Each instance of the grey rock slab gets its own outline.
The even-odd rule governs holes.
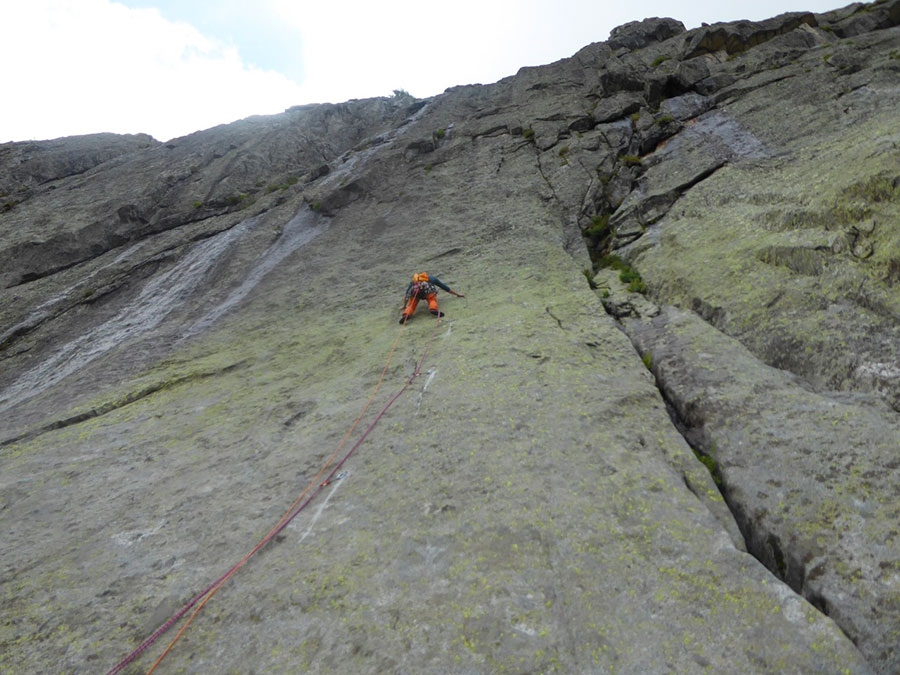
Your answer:
[[[510,161],[511,137],[481,142],[469,161],[443,164],[428,173],[403,167],[402,148],[360,166],[356,178],[386,195],[396,174],[406,172],[403,200],[356,199],[336,211],[327,229],[275,266],[246,298],[207,330],[107,393],[56,386],[101,414],[78,421],[76,405],[69,424],[3,447],[3,519],[8,535],[2,554],[4,612],[16,619],[0,627],[6,659],[16,670],[92,672],[112,667],[183,603],[224,573],[270,529],[339,443],[385,370],[387,379],[365,424],[409,376],[428,345],[421,373],[343,468],[347,471],[211,600],[164,662],[165,669],[196,673],[229,668],[318,672],[432,672],[563,671],[809,673],[870,672],[862,656],[837,626],[740,548],[708,504],[722,498],[675,428],[645,367],[564,249],[554,210],[536,196],[533,157]],[[390,363],[404,270],[426,265],[467,298],[441,296],[442,324],[424,313],[405,327]],[[162,640],[136,664],[145,668],[165,647]]]
[[[682,63],[677,55],[707,28],[682,34],[670,21],[620,31],[649,42],[644,49],[590,45],[571,58],[488,85],[456,87],[426,102],[407,96],[298,108],[95,159],[81,174],[59,169],[0,215],[0,335],[5,406],[0,422],[0,586],[2,667],[15,672],[106,671],[261,539],[318,471],[363,409],[362,429],[423,361],[421,370],[330,485],[208,603],[163,665],[182,672],[563,672],[868,673],[886,666],[891,625],[863,615],[879,584],[894,590],[893,538],[873,539],[897,513],[859,490],[883,490],[894,466],[854,484],[832,481],[831,472],[874,471],[865,433],[884,409],[855,395],[784,400],[773,425],[775,448],[790,447],[791,420],[853,410],[853,467],[836,455],[808,473],[812,499],[855,497],[846,513],[837,513],[814,552],[857,558],[792,558],[808,541],[809,504],[799,501],[797,526],[785,509],[753,514],[775,534],[746,542],[776,573],[751,556],[713,478],[678,431],[701,441],[703,426],[678,429],[641,358],[586,283],[578,227],[623,205],[634,212],[630,256],[657,300],[678,299],[784,362],[836,375],[851,365],[866,378],[891,379],[893,320],[891,201],[883,201],[852,232],[831,230],[823,200],[866,182],[826,174],[896,176],[896,30],[883,28],[837,45],[829,61],[817,50],[833,39],[802,20],[793,33],[783,20],[721,29],[741,53],[708,52]],[[398,333],[398,304],[410,273],[424,267],[467,295],[441,298],[442,324],[423,313]],[[761,486],[739,454],[724,467],[734,495],[743,489],[794,499],[798,485]],[[660,311],[616,289],[605,305],[621,317]],[[762,407],[752,381],[729,421]],[[811,297],[820,306],[825,282],[830,326],[801,311]],[[879,310],[877,322],[860,324],[861,311],[841,313],[851,300]],[[161,641],[130,668],[143,669],[164,649]],[[805,318],[819,342],[790,333]],[[766,471],[792,476],[777,452]],[[759,160],[759,145],[779,156]],[[149,317],[136,331],[130,317]]]

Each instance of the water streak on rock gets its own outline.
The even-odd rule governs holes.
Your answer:
[[[320,222],[320,216],[307,209],[302,209],[284,227],[283,231],[276,241],[264,252],[239,287],[233,290],[223,302],[192,324],[185,333],[185,337],[193,336],[209,327],[244,299],[259,283],[264,277],[293,253],[324,232],[328,227],[327,222]]]
[[[152,277],[134,300],[111,319],[67,343],[46,360],[21,376],[0,394],[0,411],[4,411],[39,394],[126,341],[152,330],[191,296],[200,280],[212,269],[217,260],[238,241],[253,229],[260,217],[255,216],[222,233],[195,244],[185,256],[172,267]]]

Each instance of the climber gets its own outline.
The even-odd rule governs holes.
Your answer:
[[[439,318],[445,315],[438,308],[437,295],[438,287],[457,297],[464,298],[463,294],[456,292],[442,282],[436,277],[426,272],[421,272],[413,275],[412,280],[407,287],[404,302],[404,306],[399,323],[404,324],[411,318],[416,309],[419,300],[426,300],[431,313]]]

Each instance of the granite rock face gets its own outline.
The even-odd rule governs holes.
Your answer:
[[[701,448],[714,470],[747,543],[748,549],[797,591],[837,621],[865,653],[877,654],[889,662],[895,653],[900,601],[893,590],[897,580],[896,565],[883,554],[892,549],[900,507],[895,497],[900,475],[897,440],[900,434],[896,412],[883,403],[867,397],[812,391],[806,382],[789,372],[768,366],[692,312],[668,308],[648,322],[628,320],[628,330],[638,348],[645,354],[667,400],[672,404],[693,447]]]
[[[686,30],[673,18],[635,22],[556,64],[523,70],[495,84],[457,87],[426,101],[405,95],[295,108],[159,143],[148,137],[96,136],[0,146],[0,507],[4,545],[0,553],[0,672],[146,672],[187,624],[156,672],[467,673],[895,673],[900,671],[900,565],[896,497],[900,476],[900,126],[900,0]],[[398,325],[399,303],[410,274],[425,268],[466,297],[440,293],[441,321],[422,310],[405,326]]]

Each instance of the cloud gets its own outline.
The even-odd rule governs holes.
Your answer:
[[[785,2],[823,4],[831,0],[761,0],[750,5],[744,0],[634,0],[628,3],[605,3],[594,0],[458,0],[451,3],[429,3],[418,0],[344,0],[338,3],[286,0],[258,0],[300,35],[304,78],[300,83],[305,101],[341,101],[353,98],[388,95],[399,87],[419,97],[433,96],[452,86],[477,83],[488,84],[516,73],[520,67],[542,65],[571,56],[587,44],[606,40],[614,27],[631,21],[656,16],[674,17],[690,28],[708,22],[749,18],[764,18],[785,11]]]
[[[520,62],[524,48],[540,59],[539,43],[527,41],[529,15],[525,3],[504,0],[488,2],[465,0],[437,5],[416,0],[392,0],[380,2],[298,3],[288,0],[270,0],[274,10],[300,33],[305,76],[301,86],[306,99],[333,102],[356,98],[390,95],[394,89],[404,89],[419,97],[433,96],[454,85],[493,82],[514,73],[521,65],[539,65]]]
[[[5,65],[6,104],[0,110],[0,141],[50,137],[109,131],[119,133],[149,133],[162,140],[255,114],[279,112],[301,101],[298,85],[282,74],[246,66],[234,46],[205,36],[189,24],[166,21],[156,9],[130,9],[108,0],[33,0],[17,4],[8,13],[6,24],[17,28],[6,32],[0,46],[0,58]]]
[[[401,88],[420,98],[434,96],[455,85],[488,84],[516,73],[520,67],[542,65],[571,56],[589,43],[606,40],[613,27],[646,17],[667,16],[680,20],[690,29],[703,22],[766,18],[788,10],[827,11],[832,0],[670,0],[638,0],[615,4],[586,0],[460,0],[442,4],[410,0],[343,0],[339,2],[304,0],[10,0],[4,8],[0,59],[4,65],[4,102],[0,109],[0,142],[99,132],[149,133],[161,141],[257,114],[274,114],[294,105],[390,95]]]

